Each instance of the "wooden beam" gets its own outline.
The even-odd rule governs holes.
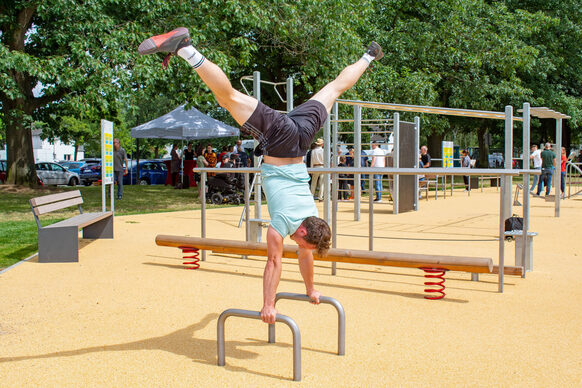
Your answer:
[[[505,275],[509,275],[522,276],[523,274],[523,267],[517,266],[504,266],[504,273]],[[499,267],[498,265],[494,265],[492,273],[494,274],[498,274],[499,272]]]
[[[420,254],[398,253],[357,250],[336,249],[332,248],[324,258],[314,253],[314,260],[324,261],[373,265],[415,268],[428,267],[475,273],[492,273],[493,265],[491,258],[468,257],[462,256],[450,256],[427,254]],[[173,247],[192,247],[217,253],[221,253],[257,256],[267,256],[267,243],[261,243],[192,237],[188,237],[164,235],[158,235],[155,240],[157,245]],[[297,258],[297,246],[284,244],[283,257],[288,258]]]

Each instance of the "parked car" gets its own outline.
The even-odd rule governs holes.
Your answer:
[[[149,185],[165,184],[168,172],[166,166],[163,161],[157,160],[139,160],[139,173],[140,171],[139,180],[137,177],[137,163],[134,161],[131,162],[131,168],[129,173],[124,176],[124,185],[134,184]]]
[[[67,170],[80,174],[80,168],[86,164],[85,162],[81,161],[62,161],[58,163],[63,167],[67,168]]]
[[[90,186],[95,182],[101,179],[101,163],[99,159],[96,163],[86,163],[80,168],[80,172],[79,174],[81,183],[86,186]]]
[[[5,183],[6,179],[7,171],[7,165],[6,160],[0,160],[0,184],[1,184]]]
[[[35,165],[38,177],[43,185],[64,185],[75,186],[80,183],[80,178],[78,174],[67,170],[66,168],[56,163],[50,162],[40,162]]]

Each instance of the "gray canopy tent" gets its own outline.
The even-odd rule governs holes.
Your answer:
[[[241,130],[223,123],[206,115],[195,108],[185,109],[185,103],[172,111],[155,119],[135,127],[131,129],[131,137],[136,138],[138,155],[139,155],[139,138],[146,138],[170,139],[178,140],[195,140],[215,138],[239,136]],[[139,156],[137,162],[137,173],[139,178]]]

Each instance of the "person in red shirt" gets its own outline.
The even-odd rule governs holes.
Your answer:
[[[561,151],[561,192],[562,198],[565,198],[565,193],[566,173],[567,163],[566,148],[562,146]]]

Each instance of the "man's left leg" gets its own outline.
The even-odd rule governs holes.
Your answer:
[[[321,102],[325,107],[328,113],[330,112],[333,104],[341,94],[355,85],[355,84],[369,66],[372,60],[376,59],[377,60],[381,59],[384,55],[381,48],[376,42],[372,42],[363,56],[356,62],[344,68],[334,81],[330,82],[314,95],[311,99]]]
[[[123,171],[118,171],[113,173],[115,173],[115,181],[116,181],[118,186],[117,193],[117,199],[121,199],[123,194]]]
[[[374,177],[375,183],[375,187],[376,201],[380,201],[381,200],[382,190],[383,189],[382,182],[382,175],[380,174],[375,174]]]

